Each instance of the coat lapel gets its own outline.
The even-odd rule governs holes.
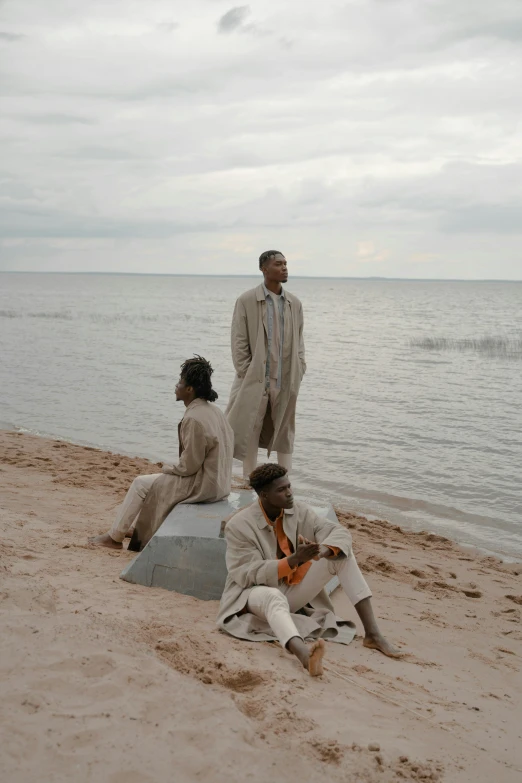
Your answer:
[[[295,512],[295,509],[289,509],[285,511],[283,519],[283,530],[293,547],[294,552],[296,551],[297,541],[297,536],[298,516]]]
[[[267,309],[267,305],[265,299],[261,304],[262,316],[262,320],[265,333],[266,336],[268,336]]]
[[[256,297],[258,304],[261,308],[261,312],[262,314],[261,318],[264,328],[266,336],[268,334],[267,315],[266,297],[263,283],[261,284],[255,289],[256,293]]]

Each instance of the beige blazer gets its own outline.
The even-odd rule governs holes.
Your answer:
[[[250,613],[238,614],[246,607],[249,594],[253,587],[261,585],[277,588],[280,583],[278,579],[278,565],[275,536],[271,533],[258,501],[239,511],[225,526],[225,536],[227,544],[226,561],[228,574],[219,609],[217,623],[220,628],[236,637],[253,641],[274,640],[274,635],[269,625]],[[350,533],[338,523],[319,516],[306,503],[296,502],[293,509],[284,512],[283,529],[295,549],[300,534],[309,540],[339,548],[347,558],[352,555],[352,541]],[[354,625],[335,616],[333,606],[324,588],[318,594],[304,612],[291,615],[303,638],[314,638],[318,636],[348,643],[355,636]]]
[[[234,432],[235,443],[234,457],[241,460],[245,457],[248,441],[255,424],[265,387],[265,371],[268,349],[267,324],[267,308],[264,287],[260,285],[244,294],[236,301],[232,322],[231,337],[232,357],[236,375],[231,390],[226,414]],[[274,424],[270,415],[266,417],[260,440],[260,447],[288,454],[293,453],[296,403],[301,381],[306,369],[303,333],[303,312],[300,300],[285,290],[284,305],[284,335],[282,355],[282,369],[281,388],[273,414]]]
[[[183,418],[178,427],[179,447],[180,453],[179,462],[170,469],[170,473],[159,477],[154,483],[146,498],[136,524],[135,538],[140,544],[140,549],[144,546],[160,526],[175,505],[179,503],[198,503],[218,501],[228,496],[231,490],[233,444],[234,440],[233,432],[222,411],[214,404],[198,398],[187,407]]]

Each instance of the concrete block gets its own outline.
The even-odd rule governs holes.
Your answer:
[[[254,502],[256,494],[249,490],[239,490],[231,493],[227,499],[216,503],[202,504],[180,504],[176,506],[153,537],[135,559],[129,563],[120,576],[123,580],[152,587],[160,587],[206,600],[220,600],[227,575],[225,561],[226,543],[224,537],[224,528],[227,520],[238,510]],[[331,504],[310,502],[315,512],[337,522],[337,518]],[[329,593],[339,584],[335,576],[327,586]]]

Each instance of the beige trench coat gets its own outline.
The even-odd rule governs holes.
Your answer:
[[[223,413],[217,406],[198,397],[187,408],[184,416],[178,427],[180,458],[178,464],[170,468],[164,468],[165,474],[156,480],[148,494],[138,517],[134,533],[129,546],[134,551],[140,551],[159,528],[174,506],[179,503],[201,503],[218,501],[228,496],[231,490],[233,447],[233,432]]]
[[[275,636],[268,623],[249,613],[239,614],[246,606],[251,589],[259,584],[276,588],[282,583],[278,579],[278,565],[275,536],[269,527],[257,501],[250,506],[239,511],[225,526],[225,536],[227,544],[226,561],[228,574],[219,609],[217,624],[223,630],[238,638],[254,641],[273,641]],[[352,556],[351,534],[339,524],[319,516],[306,503],[296,502],[294,508],[284,512],[283,529],[296,551],[298,535],[302,535],[309,540],[339,548],[348,557]],[[301,613],[291,614],[302,638],[315,638],[319,636],[348,644],[355,636],[355,624],[336,617],[333,606],[324,588]]]
[[[231,390],[226,415],[235,435],[234,458],[244,460],[249,439],[254,427],[265,389],[265,371],[268,349],[267,324],[267,308],[264,288],[262,284],[238,297],[234,310],[231,334],[232,357],[236,375]],[[268,409],[260,439],[260,447],[269,450],[289,454],[293,452],[296,404],[301,381],[306,369],[303,333],[303,312],[300,300],[285,290],[284,303],[284,331],[281,388],[273,414],[274,424]]]

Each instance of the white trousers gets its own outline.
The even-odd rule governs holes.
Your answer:
[[[243,463],[243,477],[247,479],[250,474],[257,466],[259,445],[259,441],[268,405],[269,404],[272,412],[280,390],[277,389],[277,381],[274,379],[270,379],[270,387],[264,393],[253,430],[247,446],[246,453]],[[279,452],[277,452],[277,463],[290,471],[292,467],[292,455]]]
[[[144,475],[136,477],[130,487],[123,502],[118,510],[116,518],[109,532],[110,537],[117,542],[123,542],[126,535],[131,529],[139,514],[149,491],[156,479],[163,475],[161,472],[157,474]]]
[[[281,584],[278,588],[256,586],[250,592],[246,608],[248,612],[268,622],[282,647],[286,647],[289,640],[294,637],[301,637],[291,616],[291,612],[296,612],[314,599],[334,575],[338,576],[342,588],[353,605],[371,596],[371,591],[359,568],[353,552],[350,557],[336,560],[321,559],[314,562],[302,581],[296,585]]]

